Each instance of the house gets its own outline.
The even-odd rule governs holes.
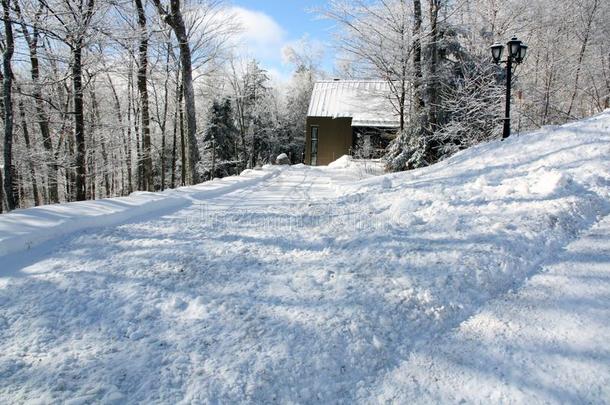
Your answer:
[[[309,106],[306,127],[305,163],[312,165],[326,165],[344,155],[353,154],[363,157],[377,157],[396,133],[400,125],[399,116],[395,107],[392,103],[392,94],[387,81],[353,80],[335,80],[315,82]]]

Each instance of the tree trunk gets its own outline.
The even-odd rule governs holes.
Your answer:
[[[191,56],[190,51],[185,32],[183,39],[180,40],[181,58],[185,106],[187,129],[189,157],[189,166],[192,184],[199,183],[200,179],[197,170],[197,165],[200,161],[200,155],[196,137],[197,133],[196,115],[191,65]]]
[[[137,176],[138,182],[137,189],[142,191],[143,187],[143,165],[142,152],[141,148],[142,144],[140,141],[140,127],[138,123],[138,118],[140,115],[140,109],[133,96],[131,99],[132,104],[133,122],[133,126],[135,138],[137,163]],[[133,86],[132,91],[133,93]]]
[[[13,180],[17,190],[17,206],[20,207],[24,207],[25,205],[25,191],[23,186],[24,184],[21,177],[22,173],[21,172],[17,167],[17,164],[15,167],[14,178]]]
[[[160,120],[160,128],[162,137],[160,158],[161,162],[161,190],[163,191],[166,186],[166,133],[168,109],[169,97],[169,90],[168,86],[170,77],[170,68],[171,42],[168,41],[167,46],[166,73],[164,84],[164,88],[163,113],[162,117]]]
[[[42,204],[41,196],[39,192],[37,183],[35,166],[31,155],[32,150],[30,140],[26,117],[23,101],[20,100],[18,104],[20,113],[21,125],[25,143],[27,151],[30,155],[28,158],[28,163],[30,171],[30,175],[32,180],[32,189],[34,200],[35,207]]]
[[[66,167],[65,171],[66,177],[66,197],[67,201],[76,201],[76,172],[73,168],[76,156],[74,134],[72,133],[66,136],[64,144],[66,145],[64,147],[67,152],[68,157],[70,165]]]
[[[72,76],[73,84],[74,125],[74,134],[76,145],[76,201],[82,201],[86,199],[86,155],[85,132],[84,118],[83,95],[82,72],[82,50],[83,46],[82,39],[78,39],[73,46]]]
[[[5,109],[4,98],[2,97],[0,97],[0,118],[3,122],[5,118]],[[4,82],[4,78],[3,69],[0,69],[0,81]]]
[[[133,184],[132,161],[132,149],[131,126],[131,104],[132,102],[131,97],[133,84],[132,79],[132,65],[130,62],[129,69],[128,77],[127,94],[127,138],[125,141],[124,146],[126,157],[126,161],[128,174],[128,194],[131,194],[133,191]]]
[[[171,188],[175,188],[176,184],[176,177],[177,155],[177,143],[178,121],[180,107],[181,101],[181,89],[179,77],[179,72],[178,70],[176,80],[175,103],[173,130],[172,160],[171,167]]]
[[[212,163],[211,167],[212,169],[211,171],[209,180],[213,180],[215,176],[215,169],[216,151],[216,147],[215,142],[213,137],[211,141],[212,145]]]
[[[106,198],[111,197],[111,189],[110,176],[108,172],[110,166],[107,152],[106,143],[104,139],[104,134],[100,134],[99,138],[102,158],[103,168],[103,177],[104,181],[105,193]],[[101,122],[101,117],[99,112],[99,108],[95,91],[95,89],[91,89],[90,96],[91,94],[91,100],[94,119],[93,126],[94,128],[96,122],[99,123]]]
[[[184,186],[186,185],[187,172],[186,169],[187,165],[186,146],[184,126],[184,118],[183,97],[184,95],[183,90],[183,86],[182,83],[180,87],[179,108],[179,120],[180,126],[181,148],[181,185]]]
[[[4,211],[4,192],[3,181],[2,170],[0,170],[0,213],[3,213]]]
[[[10,11],[10,0],[2,0],[3,14],[3,20],[5,31],[5,47],[3,55],[3,93],[4,117],[4,185],[7,203],[7,209],[10,210],[17,208],[17,203],[15,193],[16,192],[14,183],[15,171],[12,158],[13,124],[12,93],[12,82],[13,76],[11,63],[14,51],[14,41]]]
[[[87,191],[86,198],[88,200],[96,200],[96,179],[95,162],[93,156],[89,155],[86,159],[87,165],[87,172],[88,174],[87,179],[89,183],[88,187],[86,187],[86,193]],[[92,149],[94,149],[94,145],[92,145]]]
[[[441,0],[429,0],[430,42],[428,47],[427,70],[428,74],[426,86],[427,98],[427,112],[426,133],[429,137],[427,144],[426,142],[427,154],[427,160],[431,162],[438,160],[438,153],[439,143],[432,135],[438,128],[439,123],[438,110],[439,83],[438,72],[438,46],[440,39],[440,34],[438,26],[438,18],[441,4]]]
[[[177,143],[177,137],[178,115],[178,107],[176,104],[176,110],[174,114],[173,137],[172,151],[171,168],[171,174],[170,187],[175,189],[176,179]]]
[[[148,61],[147,57],[148,41],[147,22],[142,0],[134,0],[137,9],[140,41],[139,46],[139,61],[137,81],[137,85],[140,96],[141,106],[142,132],[142,183],[142,189],[149,191],[154,191],[153,179],[151,147],[150,122],[147,82],[147,73]]]
[[[422,93],[422,48],[421,44],[422,28],[422,19],[421,0],[413,0],[414,10],[413,42],[413,63],[414,71],[413,94],[414,101],[413,103],[416,116],[420,114],[425,105]]]
[[[128,183],[128,193],[132,193],[131,168],[131,156],[130,133],[130,113],[128,108],[128,128],[127,130],[129,134],[126,139],[122,111],[119,97],[113,82],[109,73],[107,77],[113,96],[115,109],[121,130],[121,139],[122,139],[127,169]],[[122,175],[121,182],[121,186],[124,190],[125,179]],[[128,101],[130,97],[129,89],[131,84],[128,81]],[[121,171],[123,174],[123,166],[121,162]]]
[[[606,75],[605,76],[606,89],[607,91],[605,98],[604,96],[604,101],[603,108],[605,109],[610,108],[610,74]],[[607,64],[610,68],[610,53],[606,56],[608,56],[608,64]],[[602,54],[602,61],[604,57]]]
[[[72,167],[72,162],[63,161],[63,173],[60,173],[61,167],[60,162],[62,147],[66,157],[71,160],[74,155],[73,150],[72,134],[68,131],[72,120],[71,113],[72,95],[68,81],[62,80],[57,65],[57,61],[53,58],[48,59],[55,83],[56,96],[58,105],[64,106],[60,112],[61,124],[57,131],[58,137],[55,147],[51,146],[53,150],[53,161],[57,166],[57,174],[56,178],[58,191],[60,186],[60,178],[64,179],[64,187],[65,192],[64,197],[66,201],[72,201],[73,197],[71,193],[74,183],[74,171]]]
[[[438,123],[437,111],[438,103],[438,87],[439,80],[437,75],[438,65],[438,44],[440,40],[440,33],[438,27],[438,18],[440,7],[440,0],[429,0],[430,35],[430,40],[427,65],[428,69],[428,81],[427,85],[428,101],[428,119],[429,131],[430,133],[434,132]]]
[[[406,99],[407,95],[406,88],[406,63],[402,71],[401,83],[399,84],[401,85],[398,102],[399,102],[399,110],[400,118],[399,125],[400,125],[399,129],[402,133],[405,127]]]

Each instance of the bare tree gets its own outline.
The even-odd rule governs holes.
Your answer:
[[[38,206],[42,204],[42,199],[39,190],[36,175],[35,165],[32,156],[32,146],[30,140],[30,136],[27,123],[25,109],[23,100],[21,99],[18,103],[19,112],[21,124],[21,132],[22,132],[26,148],[30,155],[28,157],[28,162],[29,170],[31,178],[32,186],[32,191],[34,199],[35,206]]]
[[[33,86],[32,98],[34,98],[36,111],[36,118],[42,138],[48,164],[48,180],[49,202],[54,203],[59,203],[58,182],[58,166],[55,161],[52,142],[48,115],[45,108],[44,103],[42,88],[40,81],[40,67],[38,52],[38,48],[40,45],[40,31],[39,26],[41,21],[44,5],[40,2],[35,13],[33,21],[28,24],[22,14],[18,1],[16,1],[14,7],[19,19],[23,35],[28,47],[30,62],[30,74]]]
[[[12,59],[14,52],[14,41],[10,11],[10,0],[2,0],[5,41],[5,45],[3,55],[3,85],[4,125],[4,186],[8,210],[14,210],[17,206],[17,199],[15,194],[17,185],[15,181],[15,170],[13,160],[13,110],[12,87],[13,78],[12,65]]]
[[[416,77],[421,65],[416,62],[421,60],[420,30],[421,24],[421,6],[419,0],[415,0],[415,13],[411,12],[408,0],[381,0],[374,2],[362,0],[331,0],[326,8],[317,10],[321,15],[338,23],[337,46],[343,52],[345,60],[358,74],[382,79],[388,82],[392,91],[392,99],[402,130],[409,112],[410,98],[409,94],[414,68]],[[413,53],[414,62],[412,67],[409,58]]]
[[[414,19],[413,32],[413,67],[414,71],[413,80],[413,104],[415,111],[415,115],[418,116],[425,105],[422,92],[422,80],[423,76],[422,69],[422,46],[421,42],[422,38],[422,15],[421,0],[413,0],[413,15]]]
[[[180,52],[180,60],[186,115],[188,143],[189,149],[189,165],[191,178],[193,183],[199,182],[199,177],[197,169],[197,165],[200,160],[199,148],[197,142],[197,127],[195,103],[195,97],[193,85],[192,64],[191,51],[186,28],[181,9],[181,5],[179,0],[170,0],[170,7],[168,11],[160,0],[153,0],[156,7],[160,15],[164,20],[173,30],[178,41]]]
[[[146,16],[142,0],[134,0],[137,9],[139,33],[139,47],[137,81],[137,85],[140,96],[140,101],[142,125],[142,178],[140,182],[144,190],[151,191],[154,189],[152,173],[153,169],[152,165],[151,146],[150,122],[149,105],[147,84],[148,76],[148,36]]]
[[[86,155],[85,122],[84,112],[83,59],[87,41],[89,40],[88,35],[95,11],[95,0],[78,1],[72,0],[64,0],[57,4],[51,4],[44,0],[40,1],[59,25],[57,31],[48,29],[47,33],[52,33],[53,37],[60,40],[70,49],[71,57],[70,71],[72,82],[73,120],[74,137],[76,150],[76,159],[75,198],[80,201],[87,199],[86,186],[87,174]]]
[[[574,86],[567,112],[567,114],[570,118],[572,111],[578,92],[579,81],[587,47],[589,44],[589,40],[592,34],[592,28],[599,6],[599,0],[593,0],[590,8],[584,11],[584,17],[585,23],[584,32],[582,33],[581,46],[579,51],[576,71],[574,81]]]

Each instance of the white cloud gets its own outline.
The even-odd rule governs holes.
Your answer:
[[[262,12],[235,6],[230,8],[230,13],[235,17],[241,26],[242,30],[237,37],[239,45],[241,45],[247,53],[256,58],[263,61],[281,61],[281,50],[286,42],[286,31],[270,16]]]
[[[291,38],[287,30],[282,27],[273,17],[261,11],[249,9],[238,6],[232,6],[227,8],[221,17],[225,22],[227,18],[241,27],[240,31],[234,35],[230,42],[235,48],[237,55],[244,57],[257,59],[268,73],[272,82],[277,84],[287,82],[292,74],[295,57],[313,57],[317,59],[322,59],[324,52],[322,43],[305,35],[301,38]]]

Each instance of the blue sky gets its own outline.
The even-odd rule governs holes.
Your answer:
[[[242,39],[248,50],[249,55],[259,60],[270,72],[276,79],[287,79],[291,73],[291,66],[282,59],[282,50],[287,46],[296,46],[301,38],[307,37],[311,42],[320,47],[327,50],[322,61],[322,68],[332,71],[332,51],[328,50],[328,44],[330,40],[330,30],[333,22],[318,19],[315,14],[309,13],[307,9],[322,6],[327,2],[319,0],[285,0],[281,1],[273,0],[234,0],[232,3],[244,29]]]

